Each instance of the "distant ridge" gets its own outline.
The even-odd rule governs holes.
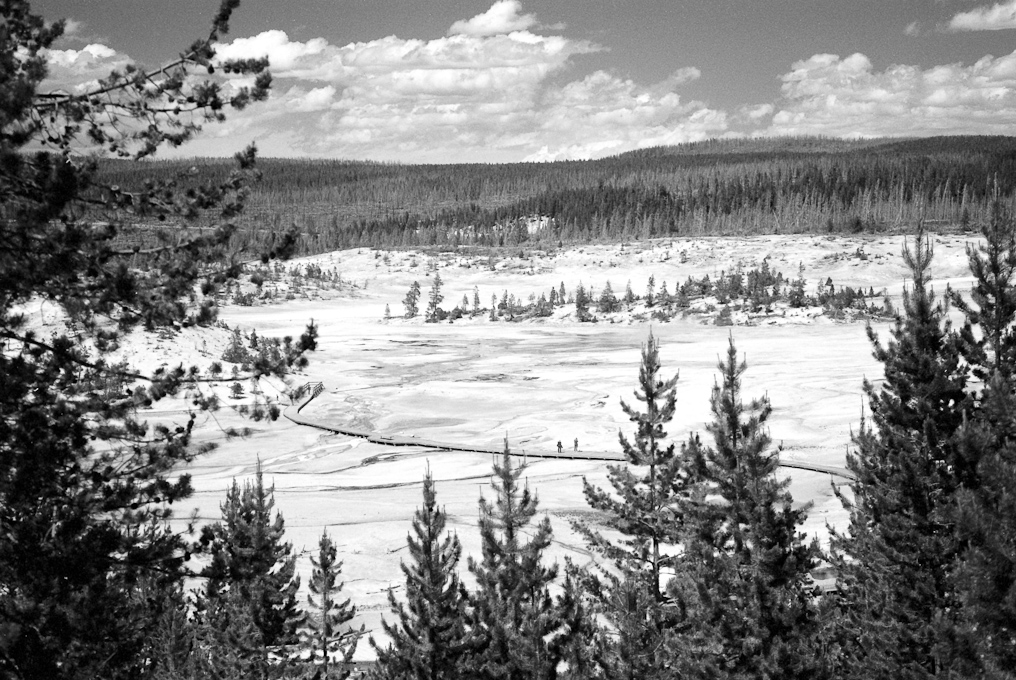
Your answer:
[[[941,229],[975,230],[989,218],[991,202],[996,195],[1011,205],[1016,187],[1016,136],[944,136],[927,138],[846,140],[818,137],[790,137],[717,140],[638,150],[596,160],[543,163],[416,165],[339,160],[259,159],[263,180],[252,188],[234,245],[242,251],[256,250],[294,226],[302,235],[299,252],[309,254],[352,247],[394,248],[409,247],[555,247],[559,244],[684,236],[781,233],[895,233],[911,229],[922,219]],[[228,160],[189,159],[133,164],[102,162],[103,181],[130,189],[145,181],[224,181],[232,166]],[[124,239],[144,240],[145,236],[125,234]],[[536,216],[543,228],[529,229]]]
[[[840,154],[860,152],[945,153],[987,153],[1003,151],[1016,152],[1016,136],[941,136],[918,138],[885,137],[860,139],[843,139],[815,136],[771,137],[721,139],[714,139],[678,145],[649,147],[619,154],[611,158],[685,156],[767,154]]]

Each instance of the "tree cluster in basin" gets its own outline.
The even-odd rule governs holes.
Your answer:
[[[778,306],[794,308],[821,307],[824,314],[839,319],[865,319],[892,318],[895,311],[886,291],[845,286],[836,287],[831,278],[817,284],[811,294],[801,268],[793,280],[771,269],[767,259],[761,265],[747,269],[739,263],[731,272],[722,271],[716,276],[689,277],[685,282],[674,285],[672,292],[664,280],[657,289],[655,275],[650,275],[646,292],[641,296],[635,294],[629,281],[623,294],[619,298],[608,279],[600,292],[579,282],[573,294],[567,295],[564,283],[538,295],[532,292],[527,299],[504,290],[500,297],[494,294],[489,308],[481,308],[478,288],[473,290],[472,304],[467,293],[450,312],[441,308],[443,279],[435,273],[425,318],[428,323],[484,316],[490,320],[516,322],[549,317],[559,308],[574,304],[574,318],[581,322],[596,322],[599,314],[606,318],[625,312],[634,312],[634,319],[667,322],[679,315],[685,316],[691,313],[715,314],[717,325],[732,325],[731,311],[742,311],[756,315],[773,314]],[[417,317],[420,294],[419,282],[413,281],[403,302],[406,318]],[[703,307],[695,303],[708,299],[714,301]]]
[[[301,299],[317,299],[335,292],[354,292],[366,286],[349,279],[344,279],[340,270],[335,267],[325,268],[317,264],[289,265],[277,261],[272,263],[245,264],[241,276],[225,283],[219,293],[218,300],[219,304],[231,303],[240,306],[254,306]]]

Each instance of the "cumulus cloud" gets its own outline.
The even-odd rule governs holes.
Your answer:
[[[1016,57],[1015,53],[997,58],[987,56],[968,66],[959,63],[923,68],[898,64],[877,72],[865,54],[855,54],[844,58],[829,54],[820,54],[794,64],[791,71],[783,76],[782,99],[767,132],[771,134],[818,134],[843,137],[912,136],[943,134],[1010,134],[1016,121]]]
[[[776,108],[771,104],[766,103],[758,105],[742,107],[741,112],[740,110],[741,115],[752,121],[758,121],[772,115]]]
[[[283,98],[287,107],[293,112],[312,112],[328,110],[334,102],[336,90],[332,85],[312,89],[305,93],[298,88],[291,88]]]
[[[540,112],[538,126],[532,135],[541,140],[554,140],[524,159],[532,161],[542,161],[593,158],[634,149],[699,141],[724,134],[729,129],[726,112],[712,109],[697,101],[683,102],[679,95],[669,90],[671,83],[681,80],[688,73],[683,71],[658,84],[643,87],[630,79],[622,79],[601,70],[582,79],[566,84]]]
[[[679,89],[703,75],[696,67],[678,68],[657,83],[643,83],[604,71],[568,78],[570,70],[582,56],[604,50],[600,45],[551,31],[533,32],[538,20],[514,0],[499,0],[485,13],[454,24],[448,35],[430,40],[390,36],[338,46],[323,38],[293,40],[285,31],[271,30],[216,46],[219,59],[269,57],[274,84],[270,99],[240,112],[229,111],[225,123],[209,125],[197,139],[168,155],[232,155],[241,144],[254,140],[264,155],[355,158],[420,162],[543,160],[598,157],[635,148],[699,140],[729,132],[727,114],[681,97]],[[103,75],[127,62],[125,56],[99,44],[76,50],[53,51],[50,56],[53,71],[80,82],[86,71]],[[229,89],[249,84],[249,78],[218,71]]]
[[[1016,0],[1010,0],[997,3],[989,7],[984,5],[965,12],[961,12],[952,17],[945,29],[952,32],[1016,29]]]
[[[601,71],[570,81],[562,78],[578,57],[604,49],[596,44],[558,34],[542,35],[528,30],[538,22],[534,16],[522,14],[519,2],[502,0],[481,15],[454,24],[448,35],[431,41],[390,36],[336,47],[324,40],[293,41],[283,31],[270,31],[217,47],[221,59],[268,56],[277,85],[270,101],[234,116],[214,135],[224,143],[239,136],[255,137],[264,154],[346,157],[422,162],[543,160],[600,156],[646,146],[702,139],[726,131],[726,116],[697,102],[683,102],[674,90],[702,76],[696,67],[679,68],[660,82],[644,85]],[[201,153],[224,153],[214,149],[217,142],[206,135]]]
[[[904,28],[904,34],[908,36],[915,37],[921,35],[921,25],[919,21],[913,21]]]
[[[449,35],[489,36],[527,30],[533,27],[537,22],[535,15],[531,14],[520,14],[522,4],[517,0],[498,0],[487,11],[467,20],[455,21],[448,31]]]
[[[48,66],[48,75],[42,86],[42,91],[56,91],[81,92],[94,85],[98,80],[107,76],[112,70],[121,69],[132,61],[129,57],[103,44],[92,43],[79,50],[71,49],[51,49],[44,52]]]
[[[71,18],[64,19],[64,30],[63,35],[67,37],[80,35],[85,27],[85,22]]]
[[[269,57],[272,72],[281,76],[292,75],[300,76],[299,64],[314,64],[330,47],[326,40],[322,38],[312,39],[306,42],[292,42],[283,30],[269,30],[255,36],[235,39],[230,43],[216,46],[218,58],[222,60]]]

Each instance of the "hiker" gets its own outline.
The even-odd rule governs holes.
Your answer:
[[[561,441],[558,441],[557,444],[557,449],[559,454],[561,454],[563,451],[563,446]]]

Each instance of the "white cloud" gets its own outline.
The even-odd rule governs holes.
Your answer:
[[[726,133],[729,127],[726,114],[695,101],[684,103],[678,95],[669,90],[674,76],[659,84],[643,87],[629,79],[622,79],[599,70],[581,80],[565,84],[539,112],[537,129],[533,135],[543,142],[537,152],[524,159],[538,161],[591,158],[617,153],[633,149],[698,141]]]
[[[913,21],[904,28],[904,34],[908,36],[915,37],[921,35],[921,25],[919,21]]]
[[[753,106],[742,107],[740,113],[752,121],[758,121],[772,115],[776,108],[770,103]]]
[[[487,11],[468,20],[455,21],[448,31],[449,35],[466,35],[478,37],[489,36],[519,31],[524,31],[533,27],[537,22],[535,15],[531,14],[520,14],[522,4],[517,0],[497,0]]]
[[[71,18],[66,18],[64,21],[64,30],[63,35],[66,37],[80,35],[86,24],[82,21]]]
[[[922,69],[915,66],[895,65],[876,72],[866,55],[855,54],[843,59],[836,55],[820,54],[794,64],[791,72],[783,76],[782,99],[767,134],[818,134],[843,137],[912,136],[943,134],[1010,134],[1016,124],[1016,57],[1015,53],[997,58],[986,56],[970,66],[951,64]]]
[[[294,71],[300,63],[307,63],[321,56],[330,47],[324,38],[316,38],[303,43],[290,41],[287,34],[280,30],[269,30],[252,37],[236,39],[230,43],[216,46],[217,56],[221,60],[268,57],[274,73],[281,75]]]
[[[726,115],[696,102],[683,102],[674,89],[701,76],[698,68],[682,68],[658,83],[643,85],[601,71],[573,81],[560,80],[576,57],[602,49],[598,45],[561,36],[519,32],[482,36],[459,34],[426,41],[389,37],[337,47],[322,41],[293,42],[281,31],[237,41],[218,49],[223,57],[269,56],[277,84],[270,101],[229,118],[220,139],[256,137],[264,154],[344,157],[423,162],[482,161],[593,157],[648,146],[702,139],[726,132]],[[226,153],[210,146],[189,153]]]
[[[954,32],[995,30],[1012,29],[1016,28],[1016,0],[1009,0],[1005,2],[996,3],[990,7],[984,6],[956,14],[946,26],[946,30]]]
[[[332,85],[316,88],[305,93],[297,88],[292,88],[283,99],[287,107],[293,112],[313,112],[327,110],[332,106],[336,90]]]
[[[568,71],[580,56],[604,50],[599,45],[558,34],[543,35],[529,31],[537,19],[522,13],[518,2],[502,0],[478,17],[457,23],[449,35],[431,40],[407,39],[391,36],[339,46],[320,38],[293,41],[284,31],[272,30],[217,46],[219,59],[269,57],[274,84],[270,99],[238,112],[228,110],[225,124],[209,124],[199,138],[167,155],[228,155],[248,141],[256,141],[263,155],[356,158],[418,162],[487,161],[596,157],[642,147],[699,140],[728,133],[727,115],[700,102],[684,101],[678,92],[683,85],[702,77],[697,67],[678,68],[660,82],[646,84],[603,71],[568,79]],[[70,76],[74,68],[106,66],[125,57],[96,44],[80,50],[53,51],[51,62]],[[229,88],[249,84],[250,76],[224,75]]]
[[[48,76],[40,88],[44,91],[56,91],[81,92],[95,84],[99,79],[104,78],[113,70],[122,68],[132,62],[130,58],[103,44],[92,43],[79,50],[71,49],[52,49],[44,51],[48,67]]]

